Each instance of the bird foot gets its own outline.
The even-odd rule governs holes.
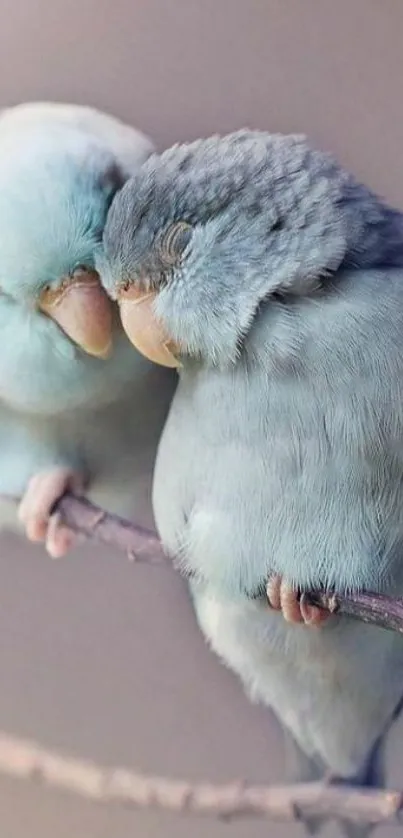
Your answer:
[[[32,542],[44,542],[47,551],[52,558],[59,558],[65,555],[72,547],[75,539],[75,534],[61,522],[60,515],[56,512],[52,512],[54,505],[66,491],[70,490],[80,494],[84,487],[84,479],[81,473],[67,468],[59,467],[37,473],[29,480],[26,490],[18,509],[18,516],[25,529],[26,536]]]
[[[330,615],[327,611],[307,602],[305,595],[300,593],[289,585],[281,576],[275,575],[269,579],[266,590],[269,604],[274,610],[281,611],[283,616],[286,621],[294,624],[299,624],[303,623],[310,627],[319,627],[327,620]]]

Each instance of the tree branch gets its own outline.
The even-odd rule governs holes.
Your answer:
[[[107,768],[93,763],[46,750],[36,743],[16,738],[0,731],[0,772],[6,776],[43,783],[47,787],[70,792],[93,801],[165,810],[173,813],[212,816],[228,819],[244,817],[261,817],[274,820],[297,821],[305,817],[325,815],[331,818],[342,817],[357,822],[401,824],[403,808],[403,794],[397,791],[367,791],[354,787],[334,786],[315,783],[290,786],[252,786],[240,781],[224,784],[198,783],[147,776],[122,768]]]
[[[57,510],[61,515],[64,522],[73,530],[88,538],[93,538],[124,551],[131,560],[138,562],[171,564],[163,551],[160,541],[155,533],[119,517],[108,513],[92,504],[86,499],[66,493],[56,505]],[[328,594],[320,591],[303,595],[311,602],[335,614],[339,614],[371,623],[383,628],[403,633],[403,598],[394,598],[379,594],[361,593],[348,596],[342,596],[338,594]]]

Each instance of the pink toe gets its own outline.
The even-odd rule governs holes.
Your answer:
[[[47,551],[52,558],[61,558],[67,554],[71,548],[74,540],[73,535],[68,531],[60,531],[59,533],[50,538],[49,535],[46,540],[46,547]]]
[[[47,552],[51,555],[52,558],[61,558],[70,550],[74,541],[74,536],[73,532],[61,524],[59,516],[56,514],[50,518],[47,530],[46,543]]]
[[[269,604],[274,610],[281,610],[281,600],[280,595],[281,581],[281,577],[277,576],[272,576],[269,580],[267,584],[266,592]]]
[[[321,625],[328,619],[329,615],[325,610],[313,605],[311,605],[304,600],[304,598],[301,598],[300,607],[302,618],[305,624],[310,627],[317,627]]]
[[[281,603],[283,615],[286,621],[293,623],[301,623],[303,619],[301,612],[298,596],[298,592],[285,583],[283,583],[281,591]]]
[[[47,522],[40,518],[36,518],[34,517],[26,522],[26,535],[29,540],[33,542],[41,542],[45,539],[47,530]]]

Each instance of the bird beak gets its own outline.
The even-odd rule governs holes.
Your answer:
[[[39,303],[40,310],[51,318],[63,331],[70,339],[88,354],[104,359],[110,355],[112,344],[112,305],[100,283],[98,274],[94,271],[78,269],[70,276],[64,279],[59,287],[55,289],[47,289],[42,293]]]
[[[128,338],[138,351],[153,362],[168,367],[179,367],[180,363],[175,355],[180,353],[178,346],[170,339],[163,326],[154,313],[154,302],[158,292],[143,292],[133,287],[128,290],[121,290],[118,294],[118,302],[120,310],[121,322]]]

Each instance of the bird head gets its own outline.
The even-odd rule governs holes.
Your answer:
[[[369,190],[359,184],[328,155],[311,149],[304,137],[273,135],[261,132],[242,131],[225,137],[215,137],[173,147],[160,155],[152,155],[114,198],[109,212],[103,238],[104,245],[99,266],[104,286],[119,305],[123,326],[131,342],[150,359],[169,366],[179,366],[191,358],[200,358],[204,363],[221,366],[235,361],[259,310],[271,300],[316,294],[319,287],[343,265],[374,264],[387,257],[386,215],[388,211]],[[395,213],[400,219],[398,260],[403,261],[401,214]]]
[[[67,150],[59,149],[52,136],[47,142],[41,134],[36,144],[32,131],[28,142],[20,141],[14,150],[1,147],[0,177],[0,301],[5,300],[20,311],[22,321],[27,318],[32,325],[32,316],[45,318],[57,327],[62,337],[67,337],[85,352],[100,358],[108,357],[112,342],[112,307],[101,285],[95,266],[96,255],[101,245],[103,228],[110,203],[117,189],[121,187],[124,179],[112,156],[103,150],[73,146]]]

